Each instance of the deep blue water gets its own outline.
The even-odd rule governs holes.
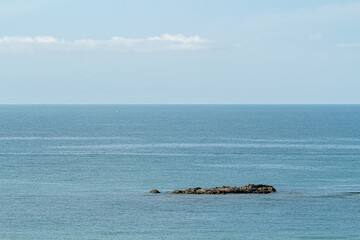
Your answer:
[[[0,239],[172,239],[360,239],[360,105],[0,105]],[[171,195],[170,191],[189,187],[240,186],[251,183],[271,184],[278,190],[275,194],[261,195]],[[154,195],[147,192],[155,187],[162,194]]]

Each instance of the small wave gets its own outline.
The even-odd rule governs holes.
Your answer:
[[[328,168],[329,167],[321,166],[323,167],[304,166],[305,165],[299,166],[292,165],[278,164],[250,164],[246,165],[242,164],[241,165],[237,164],[205,164],[201,166],[224,168],[250,168],[269,169],[274,169],[293,170],[308,170],[315,171],[324,170]]]
[[[0,141],[10,141],[23,140],[27,141],[38,140],[47,140],[45,141],[54,140],[110,140],[123,139],[127,140],[128,139],[133,140],[138,138],[124,137],[41,137],[37,136],[21,137],[12,137],[8,136],[10,137],[0,137]]]
[[[316,198],[338,198],[355,197],[360,197],[360,192],[356,191],[352,192],[351,191],[349,192],[342,192],[329,194],[317,196],[314,197]]]
[[[93,145],[71,146],[57,146],[52,148],[60,148],[67,149],[65,148],[86,149],[123,149],[146,148],[212,148],[216,147],[223,148],[285,148],[308,149],[318,150],[327,149],[342,149],[346,150],[355,149],[360,149],[360,145],[351,145],[319,144],[265,144],[243,143],[155,143],[151,144],[113,144]]]
[[[7,155],[22,155],[43,156],[50,156],[54,155],[55,156],[59,155],[63,156],[70,155],[68,156],[75,155],[97,155],[95,156],[102,155],[121,155],[128,156],[126,155],[137,156],[198,156],[198,154],[174,153],[142,153],[116,152],[42,152],[38,153],[24,152],[10,152],[6,153],[6,152],[1,153],[0,151],[0,156],[2,155],[6,156]],[[207,155],[201,154],[201,156],[210,156],[212,155]]]
[[[346,192],[343,194],[347,195],[351,195],[350,196],[356,195],[360,196],[360,192]]]

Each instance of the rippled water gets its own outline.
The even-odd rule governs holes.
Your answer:
[[[154,105],[0,105],[0,239],[261,239],[360,239],[360,105]],[[240,186],[250,183],[271,184],[277,189],[277,193],[266,195],[227,195],[219,196],[207,195],[171,195],[170,191],[189,187]],[[162,194],[154,195],[147,192],[155,187]]]

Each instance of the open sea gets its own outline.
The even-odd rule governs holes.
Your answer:
[[[169,239],[360,239],[360,105],[0,105],[0,240],[46,240]],[[242,186],[251,183],[272,185],[277,189],[276,193],[261,195],[171,195],[172,190],[191,187]],[[162,194],[149,194],[150,189],[159,189]]]

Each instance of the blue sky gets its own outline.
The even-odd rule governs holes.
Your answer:
[[[177,103],[262,104],[281,103],[285,104],[360,103],[360,1],[312,0],[293,1],[285,0],[263,0],[253,1],[231,0],[128,0],[76,0],[1,0],[0,5],[0,103],[161,103],[168,104]]]

